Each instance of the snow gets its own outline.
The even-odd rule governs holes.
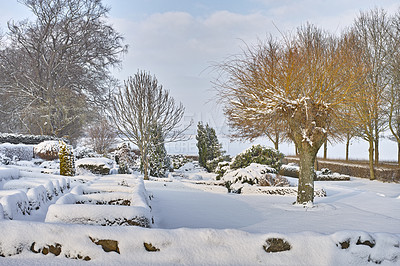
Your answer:
[[[9,168],[4,166],[0,166],[0,180],[7,179],[17,179],[19,176],[19,170],[14,168]]]
[[[34,147],[34,151],[36,154],[39,153],[45,153],[49,152],[54,153],[58,153],[60,147],[59,146],[59,141],[56,141],[50,140],[48,141],[44,141],[38,144]]]
[[[34,145],[17,144],[4,143],[0,144],[0,154],[3,154],[11,159],[17,158],[20,160],[30,160],[34,157],[33,156]]]
[[[351,177],[349,181],[315,181],[315,190],[325,190],[327,197],[316,197],[313,205],[306,206],[292,205],[296,200],[296,194],[272,195],[257,190],[268,190],[276,188],[244,185],[241,194],[228,193],[222,181],[215,181],[215,177],[205,172],[194,164],[188,165],[164,179],[143,180],[140,174],[99,176],[85,175],[68,178],[53,174],[43,174],[40,166],[24,164],[26,166],[12,166],[20,171],[18,179],[3,179],[0,194],[0,226],[2,230],[0,241],[0,265],[199,265],[400,265],[400,184],[375,181]],[[269,238],[281,238],[290,244],[291,250],[274,253],[266,253]],[[144,216],[149,222],[150,229],[134,226],[115,226],[122,219],[128,220]],[[91,241],[103,239],[118,241],[119,252],[105,252],[102,248]],[[31,249],[40,251],[43,247],[58,244],[62,247],[59,255],[35,253]],[[150,243],[160,251],[147,252],[143,243]],[[298,179],[287,177],[292,187],[297,185]],[[131,201],[128,206],[114,205],[126,200]],[[259,167],[251,165],[255,178]],[[114,226],[95,226],[111,222],[115,222]],[[70,259],[89,257],[89,262],[80,259]],[[21,214],[25,208],[31,215]],[[51,192],[53,197],[51,201],[46,195]],[[195,181],[193,175],[202,177]]]
[[[106,158],[103,157],[99,158],[86,158],[80,159],[75,162],[76,167],[80,166],[81,165],[87,165],[104,166],[109,166],[107,167],[112,168],[114,162],[113,161],[113,160]]]

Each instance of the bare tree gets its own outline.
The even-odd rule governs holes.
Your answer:
[[[88,128],[87,135],[89,142],[92,146],[94,151],[100,154],[101,154],[105,155],[113,144],[115,144],[117,135],[114,129],[107,120],[104,119],[94,124],[90,127]]]
[[[54,1],[42,0],[20,0],[20,2],[30,9],[36,18],[34,21],[9,22],[6,44],[0,53],[0,96],[11,99],[18,105],[14,106],[4,103],[2,111],[9,115],[4,119],[13,118],[12,122],[18,123],[18,129],[37,134],[43,134],[61,136],[68,135],[73,138],[80,134],[81,129],[88,115],[96,112],[98,106],[105,106],[110,95],[110,91],[116,83],[110,72],[110,68],[120,66],[121,56],[128,49],[123,43],[123,37],[104,21],[110,8],[104,7],[100,0],[58,0]]]
[[[391,81],[388,89],[386,95],[386,99],[389,104],[388,112],[388,125],[393,137],[391,138],[397,142],[398,148],[398,163],[400,167],[400,40],[400,11],[398,11],[392,19],[392,23],[391,25],[393,30],[391,32],[392,36],[390,46],[390,50],[391,58],[389,66],[389,74]]]
[[[386,106],[385,97],[385,93],[391,81],[388,75],[391,57],[389,46],[391,37],[391,20],[383,9],[375,9],[368,12],[361,12],[355,21],[352,29],[359,40],[360,49],[363,49],[362,58],[365,64],[369,65],[369,71],[365,85],[365,91],[369,96],[363,104],[359,106],[362,110],[358,111],[361,117],[359,117],[360,125],[358,132],[363,139],[369,142],[369,153],[370,167],[373,168],[373,163],[379,164],[379,144],[380,134],[387,129],[387,120],[385,116],[385,110]],[[374,179],[373,169],[371,169],[371,179]]]
[[[282,40],[267,39],[266,43],[251,47],[244,51],[243,55],[230,58],[218,66],[222,73],[216,81],[216,86],[228,120],[232,115],[241,116],[249,120],[254,119],[264,120],[268,126],[272,125],[271,121],[280,121],[285,127],[287,136],[293,141],[298,149],[300,158],[300,168],[297,203],[302,204],[314,201],[314,164],[317,152],[326,139],[333,121],[342,117],[344,108],[359,100],[358,91],[363,83],[365,68],[361,61],[355,38],[344,34],[340,40],[311,25],[307,25],[298,29],[297,33],[293,36],[287,36]]]
[[[148,170],[149,160],[148,155],[151,136],[151,130],[154,125],[157,125],[163,134],[164,141],[169,142],[181,139],[186,128],[180,130],[176,130],[183,117],[185,109],[181,103],[177,105],[174,100],[164,88],[160,85],[155,77],[143,71],[137,71],[139,72],[125,81],[124,88],[119,90],[113,99],[110,118],[115,124],[120,134],[124,136],[139,148],[142,158],[144,178],[148,180]]]

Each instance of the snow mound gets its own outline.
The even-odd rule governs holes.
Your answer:
[[[19,178],[20,172],[18,169],[5,167],[4,166],[0,166],[0,180],[4,180],[15,179]]]

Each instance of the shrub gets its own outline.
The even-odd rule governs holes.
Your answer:
[[[128,174],[132,172],[131,169],[135,164],[135,160],[136,160],[138,156],[131,150],[129,143],[123,143],[118,146],[118,147],[115,153],[115,159],[118,165],[119,165],[118,172],[120,174]]]
[[[171,161],[171,167],[174,169],[178,169],[180,168],[187,163],[192,161],[191,159],[184,155],[180,154],[176,155],[171,155],[169,156]]]
[[[206,168],[208,172],[212,172],[211,168],[215,169],[218,162],[215,163],[215,165],[210,165],[211,169],[207,165],[207,163],[223,155],[225,153],[222,149],[222,144],[219,143],[215,130],[208,125],[204,126],[200,121],[197,127],[197,136],[196,134],[197,145],[199,152],[199,157],[198,159],[200,166]]]
[[[226,162],[230,163],[231,159],[229,155],[222,156],[222,155],[220,156],[215,158],[211,160],[207,161],[205,167],[208,172],[216,172],[217,168],[219,163]]]
[[[284,157],[284,155],[278,151],[272,148],[266,147],[259,145],[253,145],[253,146],[241,153],[236,156],[230,166],[231,169],[236,170],[234,169],[244,168],[248,166],[252,163],[256,163],[260,164],[267,165],[279,171],[280,167],[282,164],[282,160]]]
[[[224,161],[220,162],[219,162],[215,170],[216,175],[217,173],[216,180],[220,180],[222,177],[230,168],[229,166],[230,162]]]
[[[59,145],[60,149],[59,151],[60,171],[60,175],[69,176],[73,176],[75,175],[75,171],[74,156],[72,151],[72,147],[66,145],[65,141],[60,141]]]
[[[54,160],[58,158],[58,154],[60,149],[58,141],[44,141],[35,146],[34,151],[35,155],[42,159],[47,160]]]
[[[91,173],[104,175],[108,175],[113,165],[113,161],[107,158],[85,158],[77,161],[76,164],[77,168],[90,171]]]

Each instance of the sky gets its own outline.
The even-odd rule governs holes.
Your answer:
[[[159,82],[178,101],[182,102],[186,109],[183,124],[187,125],[193,119],[194,125],[188,130],[187,135],[195,135],[197,121],[208,123],[215,129],[226,151],[233,156],[247,147],[252,143],[230,142],[229,131],[221,107],[216,100],[216,94],[212,82],[216,77],[215,70],[212,66],[231,55],[240,53],[245,44],[253,44],[269,35],[280,36],[281,32],[290,32],[308,22],[337,34],[349,26],[361,11],[367,11],[374,8],[383,8],[390,14],[396,13],[400,6],[399,0],[233,0],[103,0],[103,3],[111,8],[108,21],[119,32],[125,37],[125,43],[129,45],[128,53],[124,56],[122,68],[113,70],[115,76],[122,81],[135,74],[139,70],[144,70],[156,76]],[[32,18],[28,9],[16,0],[0,0],[0,31],[6,32],[7,21]],[[166,147],[172,153],[198,153],[194,140],[170,144]],[[393,142],[383,141],[381,154],[383,159],[395,159],[397,150]],[[367,158],[367,145],[355,141],[349,155],[354,158]],[[339,145],[328,148],[328,155],[336,158],[344,156],[344,147]],[[285,144],[280,146],[285,154],[293,154],[294,148],[290,145]],[[254,142],[268,145],[273,145],[262,138]]]

